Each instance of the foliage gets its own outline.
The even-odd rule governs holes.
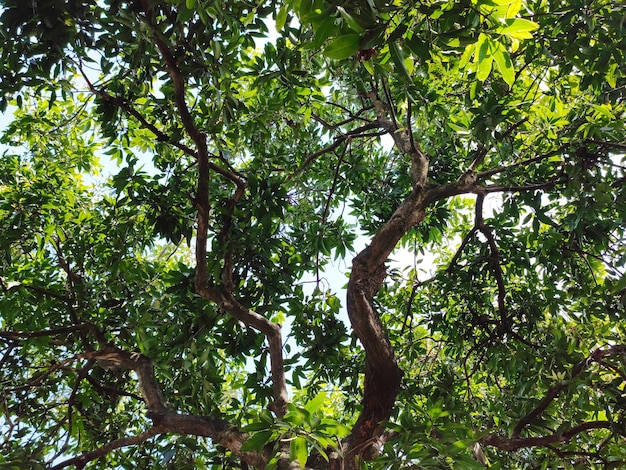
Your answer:
[[[626,322],[625,164],[626,6],[606,0],[325,1],[81,0],[1,1],[0,106],[14,115],[1,136],[0,185],[0,373],[2,406],[0,466],[8,468],[250,468],[615,468],[626,465]],[[332,278],[334,268],[351,264],[348,279]]]

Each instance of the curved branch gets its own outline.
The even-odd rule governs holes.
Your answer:
[[[357,137],[373,137],[379,134],[364,134],[365,131],[381,128],[380,124],[377,122],[371,122],[350,131],[340,136],[336,137],[332,143],[321,149],[307,156],[296,170],[286,178],[288,182],[303,171],[314,161],[319,157],[334,150],[343,143]]]
[[[230,292],[225,292],[221,290],[204,286],[197,293],[206,299],[215,303],[235,318],[243,323],[256,329],[265,335],[268,341],[270,358],[270,363],[274,401],[270,407],[279,417],[285,416],[288,399],[284,366],[284,361],[282,351],[282,338],[280,325],[271,321],[254,311],[247,308],[240,304]]]
[[[519,420],[512,433],[512,439],[517,439],[524,428],[543,413],[550,404],[567,385],[568,381],[563,381],[549,389],[544,397],[534,409]],[[604,349],[596,349],[585,359],[576,364],[572,369],[569,378],[570,380],[576,377],[590,364],[596,362],[600,362],[606,355],[621,354],[626,354],[626,345],[618,345]]]
[[[378,115],[377,124],[391,134],[399,151],[410,155],[413,190],[400,205],[389,219],[372,238],[369,245],[354,258],[347,289],[347,311],[352,326],[365,351],[365,377],[361,413],[345,443],[346,468],[354,468],[356,458],[370,459],[376,455],[378,438],[384,430],[380,423],[388,419],[393,409],[403,374],[398,365],[393,348],[373,304],[373,298],[381,287],[386,276],[385,262],[398,242],[409,229],[423,220],[427,206],[445,194],[450,195],[476,190],[476,179],[473,173],[464,174],[459,180],[445,187],[427,188],[428,157],[419,149],[406,130],[402,130],[392,121],[386,119],[386,107],[374,91],[367,95],[372,101]]]
[[[97,459],[105,455],[113,450],[132,445],[140,444],[159,433],[158,429],[153,427],[142,433],[134,436],[115,440],[93,451],[84,453],[79,456],[66,460],[50,468],[56,470],[68,467],[69,466],[74,466],[78,469],[82,469],[89,462]]]
[[[163,38],[154,19],[149,0],[142,0],[142,6],[148,23],[154,32],[153,38],[170,73],[174,87],[174,100],[184,128],[197,147],[198,175],[195,204],[197,210],[196,261],[195,289],[198,294],[216,303],[236,318],[264,333],[269,343],[274,394],[274,402],[272,407],[280,418],[286,413],[287,394],[282,353],[282,342],[280,326],[239,304],[231,293],[209,288],[208,283],[207,250],[210,206],[209,197],[209,172],[212,168],[209,158],[206,135],[200,131],[194,122],[185,99],[185,78],[180,70],[172,53]],[[243,193],[246,184],[237,176],[227,172],[238,187],[232,200],[234,205]],[[151,383],[148,379],[154,379],[153,372],[146,375],[143,382]],[[160,397],[157,404],[165,406]],[[153,393],[156,388],[151,386]],[[135,369],[139,376],[140,371]]]
[[[491,252],[490,261],[492,272],[496,282],[498,294],[497,299],[498,310],[500,315],[500,322],[505,331],[511,332],[508,315],[508,311],[505,300],[506,294],[506,289],[503,272],[502,272],[500,252],[491,227],[484,222],[483,213],[482,214],[485,195],[482,193],[477,195],[475,213],[476,220],[475,223],[476,228],[485,236]]]
[[[76,458],[76,462],[85,462],[97,458],[114,449],[129,445],[137,444],[154,435],[167,433],[188,434],[210,438],[216,443],[224,446],[247,462],[251,464],[262,468],[270,457],[262,452],[241,452],[242,445],[248,439],[248,435],[226,421],[221,419],[208,416],[186,415],[172,411],[163,396],[156,379],[151,359],[142,354],[125,351],[109,344],[105,349],[86,354],[90,358],[95,359],[101,367],[110,368],[124,368],[134,371],[137,377],[141,394],[147,408],[146,416],[153,421],[153,427],[138,436],[117,440],[95,451],[84,454]]]
[[[570,146],[570,144],[563,145],[555,149],[537,156],[524,160],[519,161],[505,166],[500,166],[477,173],[477,177],[479,181],[483,181],[491,176],[517,168],[526,166],[539,161],[558,155]]]
[[[508,451],[515,451],[523,448],[534,447],[548,447],[550,444],[568,442],[576,435],[586,431],[597,429],[611,429],[612,425],[611,421],[593,421],[582,423],[565,431],[545,436],[524,438],[508,438],[492,434],[483,437],[478,441],[482,444],[498,448],[498,449]]]

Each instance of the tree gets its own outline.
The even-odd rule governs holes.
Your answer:
[[[626,322],[625,166],[626,6],[609,0],[344,1],[308,0],[263,1],[145,0],[120,1],[2,0],[1,104],[16,111],[2,138],[0,354],[3,441],[0,462],[8,468],[484,468],[615,468],[626,465]],[[333,263],[351,263],[345,287],[324,280]],[[111,177],[98,177],[99,162],[118,165]]]

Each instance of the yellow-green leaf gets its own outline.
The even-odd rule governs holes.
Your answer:
[[[303,436],[299,436],[291,441],[290,446],[290,454],[292,460],[297,460],[302,468],[304,468],[308,457],[307,444],[306,438]]]
[[[518,18],[513,19],[507,19],[504,26],[497,29],[497,33],[509,36],[513,38],[521,39],[525,39],[532,38],[531,31],[535,31],[539,28],[538,24],[532,21],[524,19]]]
[[[281,31],[283,29],[286,22],[287,14],[287,6],[283,5],[278,12],[276,16],[275,25],[277,31]]]
[[[324,391],[320,391],[316,396],[306,403],[304,407],[309,413],[313,413],[319,409],[322,405],[326,399],[327,393]]]
[[[487,79],[491,71],[493,59],[492,52],[493,41],[489,37],[484,34],[481,34],[476,45],[476,50],[474,56],[474,63],[476,67],[476,76],[478,80],[483,81]]]
[[[475,50],[476,44],[474,43],[475,44],[471,44],[467,45],[459,61],[459,68],[464,69],[469,62]]]
[[[509,4],[508,9],[506,14],[506,18],[513,18],[518,14],[520,10],[522,5],[522,1],[520,0],[514,0]]]
[[[477,76],[476,74],[478,80],[483,81],[487,79],[492,69],[493,57],[489,55],[479,61],[478,65]]]
[[[511,87],[515,80],[515,73],[510,57],[508,53],[501,44],[497,44],[499,46],[493,55],[496,64],[505,82]]]

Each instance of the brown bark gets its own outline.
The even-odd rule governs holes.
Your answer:
[[[504,451],[515,451],[522,448],[535,447],[545,447],[557,443],[567,442],[580,433],[596,429],[610,429],[612,424],[610,421],[592,421],[579,424],[565,431],[544,436],[523,438],[507,438],[493,434],[483,437],[479,442],[484,445],[492,446]]]
[[[97,363],[106,368],[122,368],[132,370],[136,373],[142,397],[146,405],[147,411],[146,416],[152,420],[153,425],[138,435],[121,438],[111,442],[93,451],[87,452],[58,464],[52,468],[59,469],[72,465],[81,468],[87,463],[97,459],[113,450],[127,446],[140,444],[150,438],[160,434],[186,434],[211,438],[214,443],[222,445],[241,457],[242,461],[259,468],[263,468],[269,459],[269,454],[264,452],[242,452],[241,448],[249,436],[228,422],[221,419],[209,416],[188,415],[180,414],[170,409],[163,397],[160,387],[157,382],[151,360],[142,354],[125,351],[109,344],[100,350],[84,354],[81,358],[95,359]]]
[[[372,100],[378,116],[378,125],[392,135],[396,148],[410,157],[413,189],[390,218],[373,237],[369,246],[354,258],[347,291],[347,306],[350,322],[365,351],[366,359],[364,386],[361,413],[345,443],[345,465],[347,469],[355,468],[359,459],[371,459],[378,453],[384,428],[379,424],[391,416],[403,374],[399,367],[392,347],[380,318],[371,301],[383,284],[386,274],[385,262],[401,238],[409,229],[423,220],[427,206],[438,200],[457,194],[476,190],[476,177],[473,172],[467,172],[456,182],[437,187],[430,187],[427,180],[428,168],[428,157],[413,140],[411,132],[401,129],[392,117],[390,121],[386,116],[389,106],[381,101],[376,93],[372,92],[367,96]]]

